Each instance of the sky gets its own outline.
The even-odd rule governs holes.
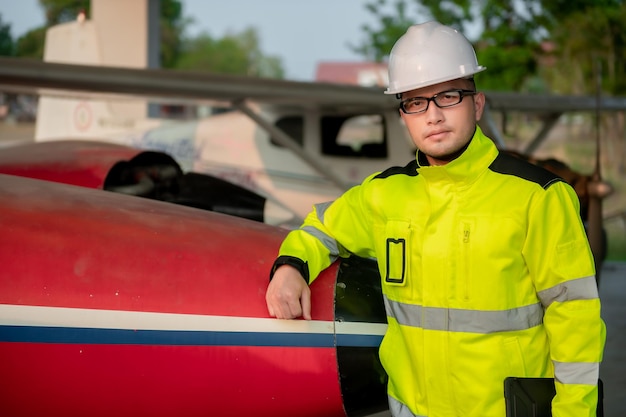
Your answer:
[[[307,81],[313,81],[318,62],[330,61],[353,62],[363,61],[363,58],[352,51],[349,45],[359,45],[366,37],[361,27],[365,24],[377,27],[375,17],[365,9],[365,5],[370,0],[316,0],[312,1],[290,0],[182,0],[184,17],[193,18],[193,23],[189,26],[188,35],[194,36],[204,31],[213,37],[219,38],[230,32],[237,33],[251,27],[255,28],[260,38],[260,49],[264,54],[280,57],[288,79]],[[0,13],[3,23],[10,24],[12,37],[16,39],[28,31],[44,24],[44,13],[37,0],[0,0]]]

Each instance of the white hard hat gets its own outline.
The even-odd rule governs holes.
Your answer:
[[[483,71],[485,67],[478,65],[475,52],[470,42],[460,33],[454,29],[433,21],[411,26],[407,31],[395,44],[391,51],[388,65],[389,77],[389,86],[384,94],[397,94],[460,78],[470,78],[473,74]]]

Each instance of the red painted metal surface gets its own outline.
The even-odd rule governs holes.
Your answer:
[[[118,346],[100,345],[90,346],[1,343],[0,350],[4,363],[0,410],[3,416],[72,416],[109,417],[164,416],[344,416],[338,386],[338,376],[328,371],[337,367],[333,349],[293,348],[192,347],[186,346]]]
[[[112,166],[117,162],[131,159],[142,151],[127,146],[101,142],[81,141],[53,141],[45,142],[29,143],[3,148],[0,154],[0,172],[6,174],[43,179],[56,182],[83,186],[91,188],[102,188],[106,177]]]
[[[0,174],[0,306],[38,306],[80,308],[90,311],[156,312],[219,317],[226,324],[230,318],[269,318],[264,299],[269,270],[285,231],[254,222],[160,202],[83,188]],[[82,339],[75,342],[61,334],[61,341],[32,339],[11,341],[12,332],[29,326],[3,326],[0,345],[0,416],[243,416],[344,416],[337,369],[336,349],[332,346],[283,346],[255,343],[212,344],[142,343],[87,343]],[[333,321],[334,278],[337,271],[334,265],[313,284],[313,321]]]

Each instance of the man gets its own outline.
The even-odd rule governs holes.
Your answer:
[[[605,338],[592,257],[580,217],[577,197],[571,187],[554,174],[513,157],[502,154],[477,126],[485,105],[485,96],[475,89],[473,75],[486,69],[478,64],[472,46],[459,32],[435,22],[412,26],[397,42],[390,54],[388,94],[397,94],[400,100],[400,113],[418,150],[416,159],[404,167],[395,167],[371,176],[332,203],[316,205],[300,229],[290,232],[281,247],[265,298],[272,317],[311,319],[309,283],[338,256],[353,254],[378,260],[389,327],[380,347],[380,359],[389,377],[388,392],[391,413],[397,417],[429,416],[504,417],[503,381],[507,377],[555,377],[557,394],[553,401],[553,417],[595,416],[599,370]]]

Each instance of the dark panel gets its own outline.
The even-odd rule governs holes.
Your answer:
[[[337,346],[338,363],[344,406],[348,416],[364,416],[388,409],[386,390],[387,376],[380,362],[378,355],[378,346],[365,347],[345,346]],[[379,272],[375,261],[356,257],[351,257],[342,261],[339,268],[337,281],[335,315],[337,321],[348,322],[386,323],[386,316],[382,296],[382,292]]]

